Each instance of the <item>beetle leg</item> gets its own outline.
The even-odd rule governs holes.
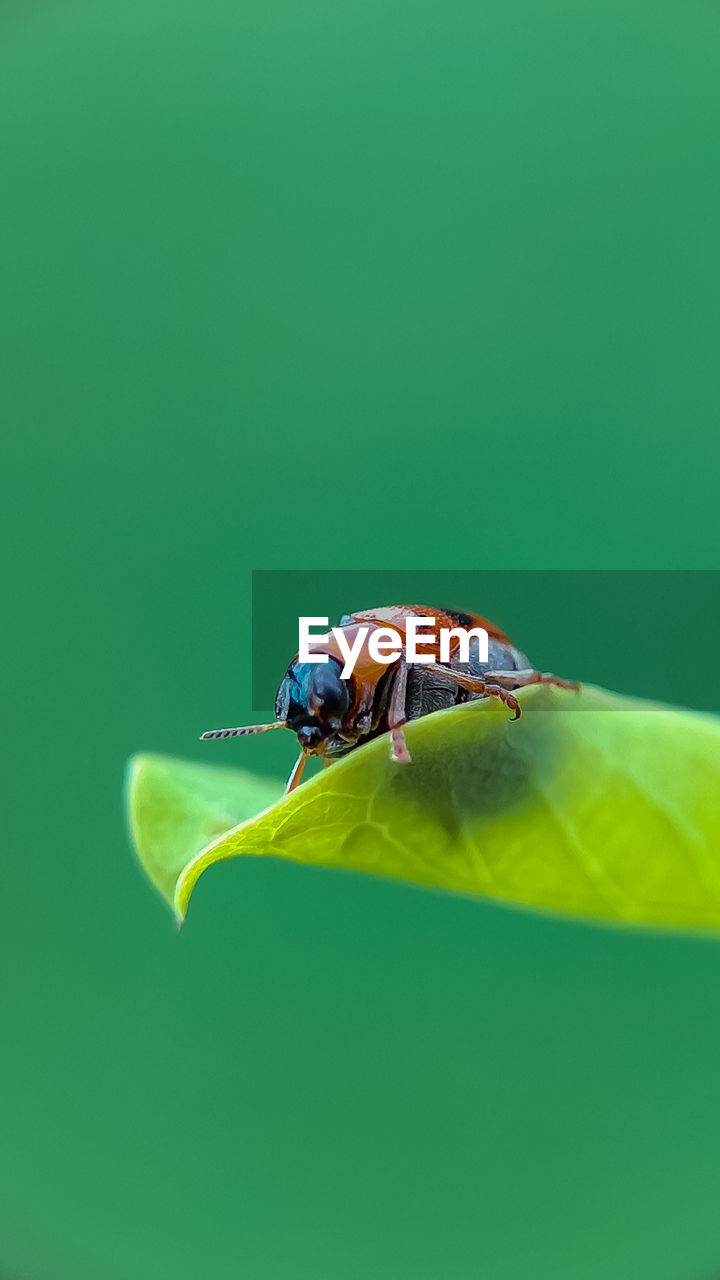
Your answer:
[[[391,743],[392,741],[391,756],[392,760],[399,763],[406,764],[413,762],[409,751],[402,726],[396,726],[391,731]]]
[[[578,682],[568,680],[558,677],[551,673],[545,673],[531,669],[515,671],[499,672],[486,672],[484,678],[498,684],[513,688],[519,688],[534,684],[548,684],[574,691],[579,691],[581,686]]]
[[[522,714],[520,706],[517,700],[511,692],[502,688],[499,685],[485,684],[485,695],[497,698],[511,709],[514,713],[511,719],[518,720]]]
[[[411,757],[406,742],[403,727],[406,722],[407,665],[401,657],[394,680],[388,713],[388,722],[391,738],[391,758],[398,763],[411,763]]]
[[[292,792],[297,787],[301,780],[307,758],[307,752],[302,751],[292,771],[287,784],[285,794]]]
[[[454,683],[460,687],[478,695],[497,698],[506,705],[514,712],[513,719],[518,720],[522,713],[518,702],[511,692],[501,687],[497,684],[488,683],[485,678],[475,677],[437,663],[433,665],[433,672],[437,674],[442,678]]]

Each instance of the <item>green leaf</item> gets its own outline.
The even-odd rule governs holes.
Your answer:
[[[181,922],[199,875],[214,862],[238,856],[273,856],[309,864],[347,868],[526,906],[616,921],[670,926],[720,928],[720,719],[622,697],[586,685],[580,695],[538,685],[521,691],[522,719],[512,723],[505,708],[487,699],[421,718],[406,727],[413,765],[392,763],[386,736],[368,744],[280,799],[281,786],[248,774],[154,757],[137,757],[130,765],[129,794],[130,823],[140,861]]]
[[[147,755],[133,757],[128,764],[126,784],[128,819],[133,840],[140,862],[152,883],[172,907],[176,886],[182,873],[200,851],[211,845],[240,822],[253,818],[284,795],[282,782],[261,779],[254,775],[230,769],[192,763],[166,757]]]

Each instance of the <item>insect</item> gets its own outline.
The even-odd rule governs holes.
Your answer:
[[[290,663],[275,700],[276,721],[269,724],[208,731],[201,736],[204,740],[248,735],[286,727],[296,733],[302,750],[286,786],[289,793],[299,784],[308,756],[319,755],[326,765],[381,734],[389,733],[392,759],[404,765],[412,762],[402,728],[407,722],[460,703],[492,697],[507,705],[516,721],[522,713],[513,691],[538,682],[578,691],[579,684],[534,669],[527,658],[496,625],[475,614],[421,606],[393,606],[372,609],[343,616],[339,625],[353,644],[361,627],[368,629],[351,677],[342,678],[343,658],[334,636],[312,644],[312,651],[329,655],[326,663],[301,662],[297,657]],[[477,640],[471,641],[466,663],[458,658],[459,639],[451,643],[449,663],[408,664],[403,645],[390,663],[379,662],[369,652],[369,636],[375,627],[396,632],[404,644],[408,616],[425,617],[433,621],[437,633],[440,628],[484,628],[488,635],[488,662],[480,661]],[[429,638],[425,652],[438,658],[437,642]]]

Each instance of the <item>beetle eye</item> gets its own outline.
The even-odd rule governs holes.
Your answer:
[[[292,692],[292,682],[289,672],[283,680],[277,692],[275,704],[275,710],[276,718],[280,721],[287,721],[289,717]]]

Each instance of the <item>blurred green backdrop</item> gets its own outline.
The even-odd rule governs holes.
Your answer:
[[[705,1280],[720,1268],[720,947],[706,940],[641,937],[550,921],[380,882],[262,862],[221,866],[203,881],[180,937],[132,861],[118,795],[126,755],[142,748],[207,759],[198,730],[250,715],[250,569],[700,568],[718,568],[720,14],[710,3],[450,3],[138,0],[4,4],[0,21],[0,247],[5,586],[3,641],[4,907],[0,947],[0,1267],[21,1280],[438,1280],[608,1280]],[[223,759],[285,772],[292,741],[221,747]],[[690,640],[686,660],[717,710],[716,654]],[[667,697],[667,667],[643,668],[642,691]],[[562,653],[569,671],[584,667],[583,653]],[[614,683],[633,688],[624,661]]]

